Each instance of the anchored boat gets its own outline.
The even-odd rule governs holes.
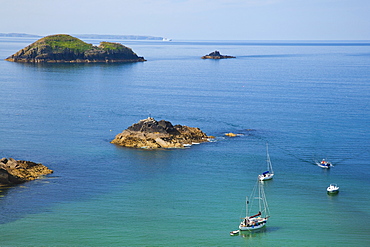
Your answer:
[[[328,188],[327,186],[327,192],[329,193],[334,193],[332,194],[337,193],[339,192],[339,186],[338,188],[337,184],[330,184]]]
[[[251,201],[250,202],[247,196],[246,201],[246,215],[242,220],[239,226],[239,230],[244,231],[250,231],[259,229],[265,226],[269,217],[269,210],[267,202],[264,191],[263,185],[261,182],[257,181],[257,183],[254,188],[250,197]],[[253,209],[255,205],[256,208],[258,204],[258,213],[253,215],[249,216],[249,208]]]
[[[258,179],[261,181],[269,180],[273,178],[274,174],[271,161],[270,158],[268,150],[268,145],[266,142],[266,146],[267,160],[266,158],[267,164],[267,171],[262,173],[263,174],[258,175]]]

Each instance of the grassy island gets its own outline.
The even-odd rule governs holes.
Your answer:
[[[118,43],[106,42],[101,42],[99,46],[94,46],[72,36],[64,34],[60,34],[56,35],[51,35],[40,39],[7,58],[6,61],[33,63],[78,63],[101,62],[136,62],[145,61],[144,57],[140,57],[130,48]]]

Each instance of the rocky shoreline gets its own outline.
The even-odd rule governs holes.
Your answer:
[[[40,163],[36,163],[29,161],[20,160],[16,160],[12,158],[2,158],[0,161],[0,185],[10,185],[23,183],[29,181],[35,180],[41,176],[53,173],[53,171]]]
[[[208,136],[198,128],[179,125],[172,125],[171,122],[163,120],[157,121],[153,118],[149,117],[149,118],[141,120],[137,123],[129,127],[121,133],[117,134],[115,138],[110,142],[124,147],[139,148],[156,149],[161,148],[182,148],[198,143],[208,142],[211,136]]]

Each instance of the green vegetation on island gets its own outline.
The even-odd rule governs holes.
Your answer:
[[[119,43],[101,42],[99,46],[95,46],[87,43],[77,38],[64,34],[57,35],[51,35],[40,39],[7,58],[6,61],[33,63],[73,63],[96,62],[138,62],[145,61],[144,57],[140,57],[129,48]]]
[[[73,52],[79,53],[84,52],[88,50],[93,48],[93,45],[91,44],[86,43],[79,39],[71,36],[69,35],[64,35],[60,34],[62,35],[53,35],[45,37],[32,44],[35,45],[39,48],[48,48],[48,46],[52,49],[54,53],[62,52],[68,49]]]

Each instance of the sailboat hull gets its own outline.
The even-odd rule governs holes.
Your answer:
[[[268,173],[270,174],[266,174],[262,175],[262,174],[258,176],[258,179],[261,181],[269,180],[273,178],[274,174],[272,173]]]
[[[246,225],[244,220],[240,223],[239,228],[242,231],[251,231],[263,228],[266,224],[267,220],[267,218],[255,218],[257,219],[250,220],[250,222]]]

